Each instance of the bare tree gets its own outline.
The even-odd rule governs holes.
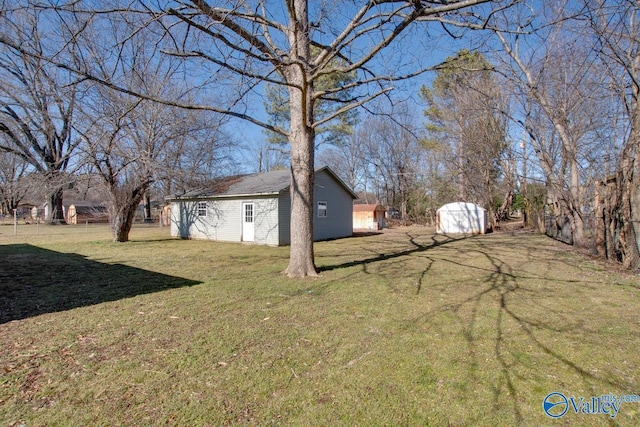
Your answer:
[[[607,70],[606,74],[609,78],[607,87],[611,89],[621,107],[620,123],[621,129],[614,141],[619,144],[619,150],[610,150],[607,159],[616,160],[615,174],[612,180],[607,177],[601,181],[606,188],[608,181],[613,181],[614,189],[608,197],[605,215],[599,215],[599,232],[609,236],[600,240],[598,247],[599,252],[608,258],[620,260],[627,267],[640,268],[640,162],[638,158],[640,151],[640,7],[637,2],[624,0],[608,2],[596,0],[584,2],[587,12],[589,30],[595,37],[595,46]]]
[[[286,271],[290,277],[316,275],[313,246],[313,193],[315,138],[318,129],[336,117],[390,90],[389,82],[424,71],[420,64],[411,64],[393,51],[394,43],[413,25],[420,21],[428,27],[434,23],[464,25],[483,22],[482,13],[491,13],[489,6],[475,10],[470,8],[489,2],[482,0],[453,1],[444,3],[437,1],[393,1],[387,2],[367,1],[358,6],[336,1],[310,5],[308,0],[237,2],[222,7],[200,0],[189,2],[178,2],[176,7],[164,9],[165,16],[157,15],[176,41],[185,40],[186,35],[197,35],[198,46],[176,43],[175,54],[190,60],[204,61],[222,70],[240,75],[252,85],[266,82],[287,88],[290,114],[288,128],[279,128],[258,120],[256,115],[226,109],[227,112],[287,137],[291,148],[291,242],[290,261]],[[349,100],[341,99],[342,107],[320,118],[314,108],[318,99],[339,98],[339,94],[361,87],[366,89],[355,92]],[[355,82],[346,85],[319,89],[318,82],[324,75],[356,73]],[[177,17],[185,26],[175,25],[168,17]],[[388,62],[375,61],[383,55]],[[492,2],[495,7],[506,6]]]
[[[271,1],[263,0],[225,2],[220,4],[203,0],[173,2],[168,6],[158,7],[156,3],[141,0],[142,7],[135,11],[133,5],[109,6],[104,12],[123,9],[130,16],[148,16],[144,24],[152,34],[165,37],[174,46],[163,50],[168,54],[183,58],[195,81],[208,82],[215,76],[236,75],[242,84],[234,88],[227,87],[226,97],[213,104],[195,105],[172,100],[172,104],[198,108],[205,108],[242,119],[284,136],[289,141],[291,154],[291,240],[290,261],[286,271],[289,277],[316,275],[313,246],[313,202],[315,139],[318,129],[337,117],[391,90],[392,82],[419,74],[428,68],[424,62],[423,49],[409,51],[409,44],[403,50],[401,44],[423,39],[427,44],[434,41],[426,31],[421,36],[409,39],[412,30],[431,29],[444,35],[443,26],[453,33],[456,27],[482,26],[495,10],[507,8],[512,1],[467,0],[435,1],[363,1],[359,5],[337,1],[314,3],[304,0]],[[245,96],[265,82],[287,88],[290,113],[288,127],[282,128],[270,124],[253,111]],[[355,82],[342,86],[321,88],[317,84],[320,79],[336,73],[343,75],[355,73]],[[315,109],[316,99],[340,99],[342,106],[321,117]],[[59,66],[76,70],[85,77],[114,87],[118,85],[107,78],[97,77],[88,69],[80,69],[63,61]],[[92,14],[95,10],[95,2],[80,12],[82,4],[73,2],[71,6],[55,5],[54,10],[70,9],[75,14],[81,13]],[[159,100],[155,95],[126,90],[148,99]],[[118,45],[127,44],[130,39],[127,35],[116,37]],[[338,96],[346,91],[354,91],[350,99]]]
[[[215,140],[219,135],[220,120],[212,113],[181,108],[152,100],[147,98],[192,102],[188,87],[182,85],[180,61],[160,53],[158,43],[151,32],[134,32],[142,24],[136,17],[125,14],[119,19],[111,19],[98,29],[85,30],[82,34],[83,55],[101,59],[93,67],[92,73],[103,81],[110,80],[113,85],[95,84],[85,94],[82,104],[83,121],[76,129],[83,137],[86,160],[102,178],[110,197],[110,218],[115,241],[126,243],[137,211],[142,201],[149,196],[152,185],[156,182],[163,182],[167,191],[176,186],[182,187],[204,181],[212,175]],[[128,34],[128,43],[122,45],[115,61],[109,61],[110,49],[98,42],[107,36],[117,37]],[[132,93],[146,94],[145,98]]]
[[[71,54],[63,44],[57,43],[58,37],[40,13],[18,9],[14,11],[6,10],[0,17],[0,27],[6,38],[10,34],[10,44],[4,44],[0,50],[0,77],[2,81],[0,88],[0,133],[4,136],[0,141],[0,150],[15,154],[33,166],[36,171],[46,177],[50,223],[64,223],[63,202],[63,187],[68,182],[64,172],[69,168],[72,157],[79,143],[79,138],[74,138],[72,128],[79,86],[68,72],[54,67],[45,57],[68,61]]]
[[[499,84],[492,71],[493,67],[482,54],[464,49],[451,57],[438,67],[437,76],[431,88],[422,87],[421,94],[428,106],[425,115],[428,119],[427,130],[431,135],[431,139],[439,139],[449,145],[449,167],[450,175],[455,178],[458,189],[458,199],[478,203],[487,209],[494,223],[497,215],[493,200],[497,198],[498,185],[501,175],[508,170],[502,162],[504,155],[507,150],[507,140],[505,118],[501,113],[505,108]],[[508,203],[500,208],[504,211],[508,209],[510,196],[514,191],[512,187],[506,189],[504,200]]]
[[[205,132],[218,124],[202,112],[189,111],[125,95],[100,87],[101,97],[89,114],[101,114],[92,127],[83,132],[86,142],[85,148],[88,159],[102,178],[109,191],[111,211],[110,215],[115,241],[126,242],[138,207],[155,182],[165,183],[165,189],[174,188],[184,189],[215,175],[218,164],[210,157],[217,154],[216,145],[206,138],[215,138],[215,132]],[[154,78],[161,78],[154,82],[160,91],[167,84],[158,74],[145,73],[145,84],[151,84]],[[198,157],[200,145],[210,150],[203,157]]]
[[[407,221],[412,210],[411,202],[414,190],[418,185],[422,172],[422,158],[424,151],[420,143],[419,126],[416,119],[406,105],[402,105],[390,114],[371,117],[363,122],[360,136],[361,140],[360,144],[364,150],[364,164],[367,171],[367,180],[373,184],[380,199],[390,207],[397,209],[400,217],[403,221]]]
[[[585,229],[588,201],[585,195],[590,182],[586,173],[587,155],[598,146],[598,129],[605,125],[607,115],[597,115],[594,106],[600,103],[604,80],[594,67],[594,56],[582,40],[571,31],[575,21],[569,19],[574,13],[569,5],[562,2],[549,2],[533,16],[528,10],[525,17],[511,14],[501,18],[512,21],[513,32],[496,30],[495,34],[504,55],[495,57],[503,60],[498,67],[510,81],[516,91],[514,95],[520,97],[522,108],[511,113],[511,117],[522,125],[529,135],[540,166],[546,178],[548,203],[559,222],[556,228],[565,228],[562,223],[565,219],[569,227],[567,241],[582,247],[588,246],[589,240]],[[545,23],[540,31],[534,31],[533,22]]]
[[[12,153],[4,152],[0,152],[0,213],[9,214],[18,206],[28,193],[31,185],[27,172],[29,167],[28,163],[18,156]]]
[[[174,108],[160,104],[142,100],[111,92],[96,106],[102,113],[101,119],[83,133],[86,142],[85,149],[87,159],[102,178],[109,192],[110,198],[110,215],[115,241],[126,242],[137,210],[155,182],[163,182],[167,188],[185,188],[212,176],[212,171],[208,168],[218,166],[205,162],[195,165],[176,173],[174,168],[177,164],[179,168],[195,159],[189,159],[187,149],[195,146],[190,140],[195,142],[201,133],[196,126],[205,124],[193,120],[193,116],[203,114]],[[202,145],[212,148],[212,144],[205,140]],[[197,176],[199,168],[202,176]]]
[[[352,189],[359,191],[366,191],[367,187],[366,176],[366,164],[365,160],[366,148],[364,139],[366,138],[365,127],[356,126],[351,134],[344,137],[343,141],[332,146],[327,147],[317,155],[317,163],[331,167]]]

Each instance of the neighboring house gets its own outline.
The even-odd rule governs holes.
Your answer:
[[[160,221],[161,226],[165,227],[166,226],[170,226],[171,224],[171,204],[167,202],[162,208],[159,213],[160,217],[159,221]]]
[[[360,204],[353,205],[353,228],[356,229],[381,230],[386,226],[385,221],[386,208],[382,205]]]
[[[171,235],[175,237],[238,242],[250,242],[276,246],[290,244],[290,170],[227,177],[216,181],[206,188],[167,197],[167,201],[171,203]],[[352,236],[352,215],[353,201],[358,196],[328,167],[316,169],[313,207],[314,221],[314,240],[322,240]]]
[[[33,209],[37,209],[35,204],[28,202],[21,202],[15,210],[11,210],[7,212],[0,211],[0,218],[5,217],[13,219],[14,217],[18,219],[27,221],[28,222],[31,220],[35,220],[36,218],[32,216]]]
[[[487,231],[487,221],[486,210],[480,206],[472,203],[455,202],[447,204],[438,209],[436,213],[436,232],[443,234],[485,234]]]
[[[36,214],[39,215],[39,216],[41,220],[45,220],[49,218],[50,216],[50,208],[49,204],[45,202],[41,206],[37,211]],[[67,220],[67,209],[69,205],[69,203],[65,201],[63,201],[63,207],[62,205],[63,212],[63,216],[65,219],[66,222]]]
[[[86,201],[68,202],[63,202],[63,207],[65,214],[65,219],[68,225],[69,224],[102,223],[109,222],[109,216],[108,209],[104,204]]]

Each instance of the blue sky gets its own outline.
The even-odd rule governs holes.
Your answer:
[[[443,62],[446,57],[454,55],[463,48],[472,49],[472,42],[468,39],[454,39],[440,31],[437,37],[430,36],[428,43],[421,39],[420,31],[416,28],[415,30],[408,32],[395,49],[394,56],[404,51],[404,67],[409,66],[414,61],[424,66],[432,66]],[[407,102],[419,112],[424,107],[418,95],[422,85],[430,85],[436,73],[432,72],[427,72],[411,79],[392,83],[394,88],[390,95],[394,102]],[[228,128],[233,136],[244,145],[253,142],[260,143],[266,139],[262,128],[248,122],[238,119],[233,119]],[[252,113],[262,120],[267,120],[263,105],[264,100],[259,89],[250,95],[247,102]],[[375,61],[383,63],[389,58],[384,53]],[[252,155],[247,152],[242,152],[239,157],[245,160]],[[360,107],[359,112],[361,119],[368,113]],[[249,169],[253,168],[253,165],[249,165]]]

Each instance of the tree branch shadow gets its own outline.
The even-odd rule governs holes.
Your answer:
[[[499,367],[494,388],[494,407],[504,406],[504,396],[508,397],[511,412],[517,424],[524,424],[527,411],[523,410],[521,376],[523,371],[537,376],[537,367],[520,354],[528,348],[537,349],[536,354],[543,354],[554,360],[557,365],[566,367],[591,388],[595,386],[605,389],[632,390],[635,385],[622,378],[615,378],[605,371],[592,373],[587,359],[577,357],[545,338],[547,334],[580,337],[589,332],[583,316],[575,316],[547,302],[547,298],[552,297],[556,286],[583,286],[591,284],[600,287],[600,283],[579,278],[557,279],[546,270],[532,271],[510,261],[508,251],[483,236],[454,237],[450,236],[432,236],[427,241],[408,232],[403,235],[405,248],[397,251],[397,242],[388,241],[388,253],[378,245],[362,244],[370,255],[351,261],[324,266],[319,269],[325,271],[361,266],[365,273],[386,276],[391,283],[405,271],[415,270],[415,294],[433,291],[430,273],[440,262],[452,263],[457,271],[476,270],[482,279],[478,290],[458,301],[448,300],[416,318],[415,322],[426,321],[437,313],[454,312],[459,320],[468,353],[472,359],[468,371],[472,381],[477,382],[473,377],[481,362],[476,360],[480,351],[477,334],[479,316],[485,316],[481,328],[492,323],[493,357]],[[569,259],[554,256],[546,265],[551,269],[576,268]],[[545,245],[532,249],[525,246],[523,252],[528,259],[536,259]],[[471,241],[461,249],[451,245],[444,252],[434,250],[464,239]],[[470,251],[478,253],[487,262],[467,261],[465,255]],[[491,318],[486,318],[486,303],[497,308]],[[445,284],[441,291],[455,296],[456,290]],[[528,311],[520,312],[528,305],[536,310],[537,315],[527,316]],[[425,263],[416,270],[416,262],[408,262],[416,257],[423,259]],[[543,283],[541,288],[530,287],[528,283]],[[373,268],[378,263],[386,267]],[[454,278],[453,283],[464,283]]]
[[[423,252],[449,243],[467,238],[467,236],[461,237],[454,237],[442,234],[442,236],[446,239],[441,241],[437,240],[435,235],[431,237],[431,244],[419,244],[416,237],[407,232],[405,235],[409,238],[408,242],[413,246],[409,249],[403,250],[396,252],[379,252],[374,256],[358,260],[351,261],[339,264],[323,266],[318,267],[319,272],[329,271],[357,266],[362,266],[366,271],[366,265],[374,263],[401,258],[407,256],[417,253]],[[371,248],[369,252],[374,252]]]
[[[512,403],[512,411],[518,424],[526,422],[521,408],[522,402],[517,398],[520,394],[517,383],[519,376],[517,370],[523,367],[524,362],[512,361],[512,330],[507,326],[511,320],[523,331],[529,345],[539,350],[576,374],[591,386],[595,383],[606,388],[610,387],[619,390],[633,390],[634,384],[621,380],[617,380],[606,374],[597,375],[574,360],[567,354],[555,349],[541,338],[541,334],[548,332],[555,334],[568,334],[580,337],[588,332],[581,321],[569,322],[560,328],[551,318],[533,322],[520,314],[510,301],[511,297],[522,298],[523,291],[529,293],[528,302],[531,306],[536,305],[551,316],[561,316],[566,313],[552,310],[542,304],[533,291],[522,287],[520,281],[527,280],[549,281],[549,278],[530,274],[522,274],[513,266],[493,255],[495,248],[484,245],[483,241],[478,241],[478,251],[489,261],[491,268],[484,268],[449,260],[460,267],[484,270],[489,273],[487,278],[483,283],[489,285],[478,292],[460,302],[444,305],[425,315],[426,317],[441,311],[452,311],[457,313],[462,327],[462,333],[467,343],[467,350],[471,355],[475,353],[475,341],[473,333],[476,325],[476,313],[486,302],[485,297],[497,298],[499,308],[495,317],[495,331],[494,354],[501,368],[501,374]],[[472,303],[471,309],[472,314],[470,319],[460,314],[462,307]],[[585,285],[583,280],[566,280],[565,285]],[[494,405],[499,405],[500,392],[495,391]],[[565,264],[563,260],[556,260],[559,264]],[[424,286],[420,281],[419,290]]]

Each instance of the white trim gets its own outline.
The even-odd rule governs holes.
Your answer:
[[[325,201],[318,201],[317,204],[317,214],[318,218],[327,218],[327,202]],[[321,215],[321,212],[324,212],[324,215]],[[322,208],[321,206],[322,204]]]
[[[198,201],[196,204],[197,211],[198,217],[207,217],[208,205],[207,201]]]
[[[255,204],[252,200],[248,202],[242,202],[242,207],[241,211],[242,219],[242,236],[241,240],[247,242],[255,242],[255,219],[256,215]]]

